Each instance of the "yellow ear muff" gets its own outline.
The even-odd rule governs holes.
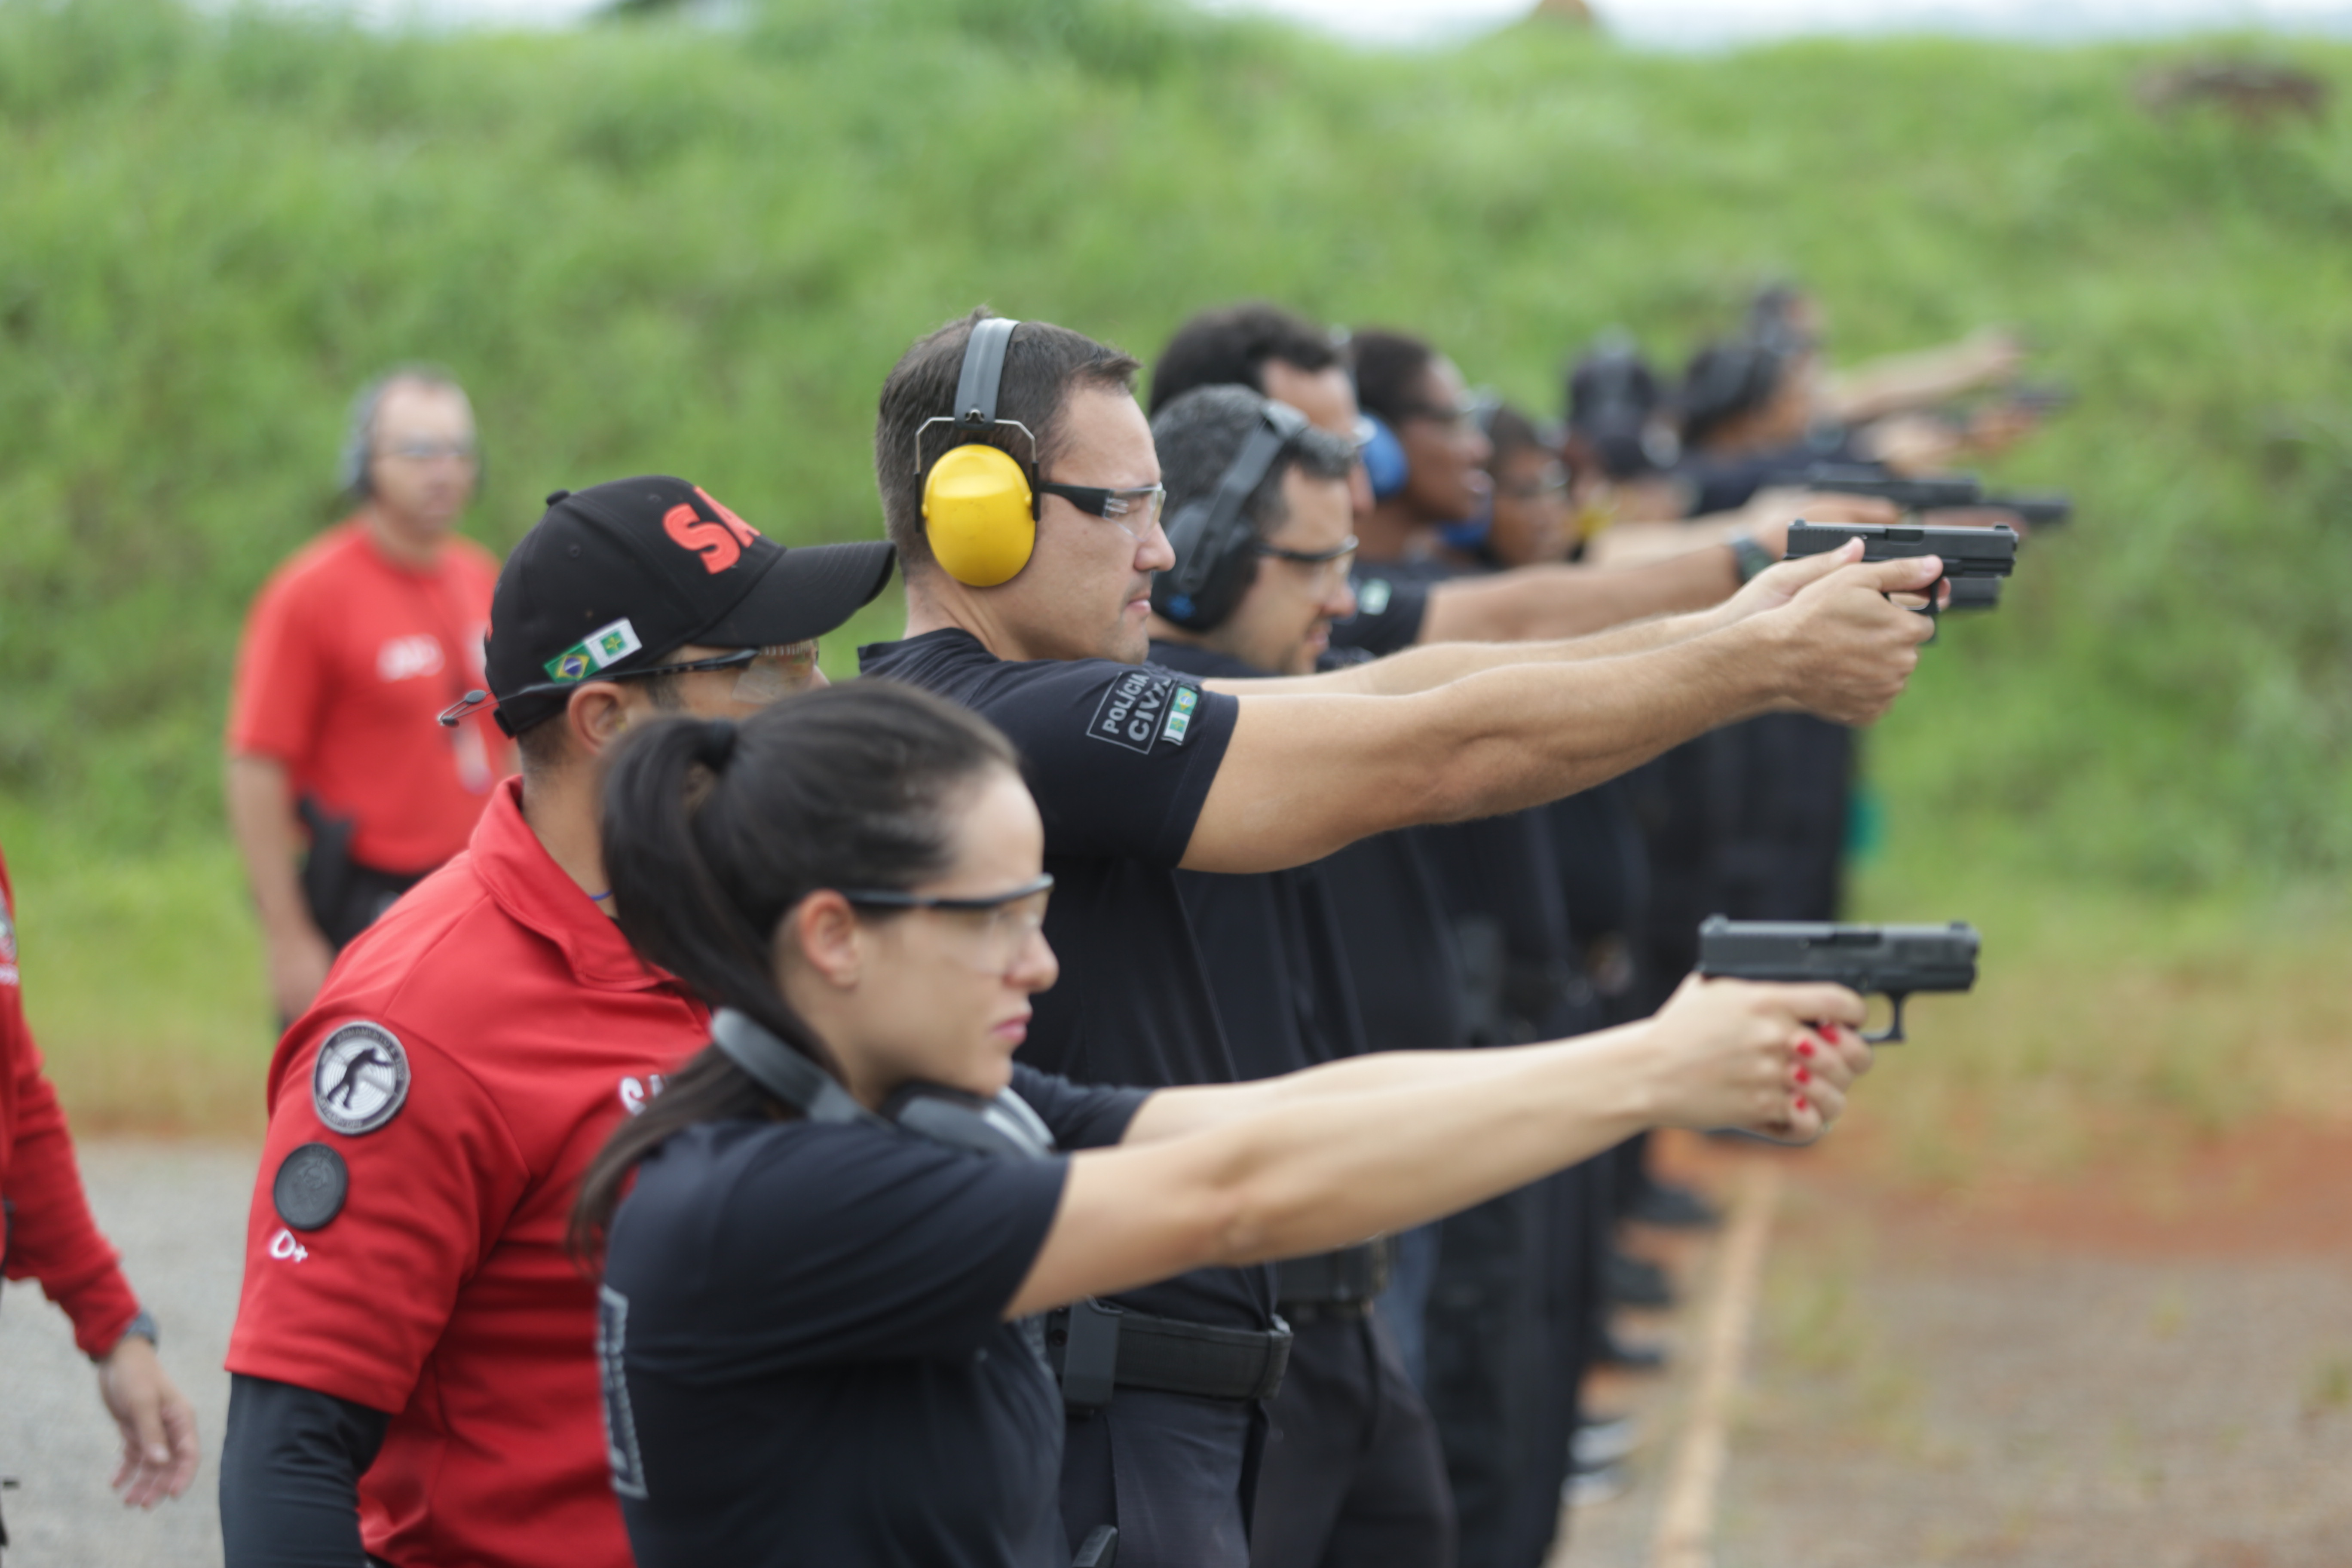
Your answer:
[[[1023,569],[1034,550],[1035,532],[1033,494],[1021,464],[1009,454],[995,447],[968,443],[942,453],[925,480],[922,505],[927,537],[935,559],[950,577],[969,585],[987,588],[1009,581]]]

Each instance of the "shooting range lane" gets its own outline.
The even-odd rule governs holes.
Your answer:
[[[1678,1352],[1669,1378],[1608,1377],[1595,1405],[1641,1413],[1646,1436],[1623,1497],[1574,1512],[1550,1568],[1639,1568],[1713,1562],[1724,1568],[1885,1568],[1892,1563],[2047,1568],[2126,1562],[2137,1568],[2342,1568],[2352,1518],[2352,1328],[2341,1308],[2352,1287],[2352,1128],[2262,1122],[2203,1142],[2164,1174],[2121,1151],[2064,1182],[1991,1182],[1944,1190],[1905,1184],[1864,1116],[1815,1150],[1783,1153],[1677,1134],[1662,1142],[1663,1168],[1727,1200],[1727,1225],[1711,1236],[1637,1231],[1640,1249],[1669,1264],[1684,1303],[1671,1315],[1629,1314],[1641,1338],[1664,1338]],[[1743,1249],[1762,1259],[1743,1356],[1723,1357],[1742,1331],[1737,1300]],[[1759,1166],[1778,1177],[1767,1241],[1754,1176]]]
[[[238,1296],[247,1214],[258,1155],[250,1147],[103,1140],[79,1143],[80,1170],[98,1224],[121,1252],[131,1285],[160,1322],[164,1369],[194,1403],[204,1458],[189,1494],[146,1512],[124,1508],[107,1487],[121,1450],[116,1430],[100,1405],[91,1365],[74,1347],[68,1321],[27,1281],[0,1287],[0,1472],[22,1482],[5,1500],[10,1568],[207,1568],[223,1561],[215,1497],[229,1381],[222,1367]]]

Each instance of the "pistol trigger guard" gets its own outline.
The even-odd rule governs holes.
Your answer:
[[[1908,993],[1901,994],[1889,994],[1889,999],[1892,1008],[1892,1016],[1888,1027],[1875,1034],[1864,1034],[1862,1037],[1864,1043],[1874,1046],[1906,1042],[1903,1019],[1904,1006],[1907,997]]]

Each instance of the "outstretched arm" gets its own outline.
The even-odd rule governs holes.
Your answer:
[[[1520,810],[1594,785],[1705,730],[1765,710],[1801,707],[1852,724],[1871,722],[1898,696],[1933,624],[1885,602],[1884,594],[1922,588],[1941,569],[1931,558],[1864,565],[1840,563],[1780,605],[1648,653],[1566,662],[1502,665],[1406,696],[1328,694],[1242,695],[1235,730],[1181,862],[1189,869],[1233,873],[1282,868],[1321,858],[1353,841],[1391,828]]]
[[[1647,617],[1703,610],[1734,594],[1741,581],[1734,554],[1727,542],[1626,570],[1568,564],[1543,564],[1433,584],[1422,633],[1423,642],[1510,641],[1577,637]]]
[[[1760,610],[1778,607],[1853,557],[1823,554],[1774,567],[1736,595],[1705,613],[1662,616],[1565,640],[1430,642],[1387,657],[1309,676],[1265,679],[1218,679],[1206,682],[1210,689],[1245,698],[1307,694],[1402,695],[1427,690],[1479,672],[1514,665],[1577,662],[1653,651],[1724,627]]]
[[[1114,1292],[1192,1268],[1305,1255],[1440,1217],[1570,1164],[1649,1125],[1738,1125],[1799,1140],[1813,1137],[1843,1109],[1844,1089],[1868,1064],[1869,1049],[1847,1028],[1833,1042],[1811,1033],[1807,1019],[1859,1026],[1864,1005],[1854,994],[1833,986],[1771,986],[1691,981],[1655,1019],[1554,1045],[1451,1055],[1451,1071],[1416,1072],[1378,1088],[1301,1096],[1198,1131],[1148,1142],[1157,1100],[1147,1101],[1120,1147],[1076,1154],[1047,1242],[1004,1315],[1014,1318],[1090,1295]]]

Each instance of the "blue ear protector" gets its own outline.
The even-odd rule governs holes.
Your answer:
[[[1437,532],[1446,547],[1468,554],[1481,554],[1486,547],[1493,525],[1494,496],[1491,488],[1483,504],[1472,517],[1439,523]],[[1476,416],[1482,433],[1492,438],[1495,415],[1502,405],[1499,398],[1491,394],[1481,393],[1475,400]]]
[[[866,1110],[843,1086],[806,1057],[740,1011],[720,1007],[712,1016],[712,1044],[768,1091],[817,1122],[890,1124],[936,1142],[1001,1158],[1041,1161],[1055,1152],[1051,1133],[1032,1108],[1008,1089],[991,1100],[935,1084],[910,1084],[898,1090],[877,1113]]]
[[[1472,518],[1438,524],[1437,531],[1440,538],[1448,548],[1468,554],[1477,554],[1486,548],[1492,527],[1492,502],[1490,497],[1485,508]]]
[[[1227,464],[1214,489],[1188,501],[1169,520],[1165,530],[1176,558],[1174,566],[1155,575],[1152,595],[1153,608],[1166,618],[1191,630],[1206,631],[1223,623],[1233,612],[1255,576],[1256,532],[1242,510],[1285,449],[1309,426],[1306,416],[1289,405],[1268,399],[1261,403],[1259,421]]]
[[[1410,475],[1410,464],[1401,440],[1391,426],[1377,416],[1367,414],[1360,416],[1369,436],[1360,451],[1376,502],[1390,499],[1405,489]]]

